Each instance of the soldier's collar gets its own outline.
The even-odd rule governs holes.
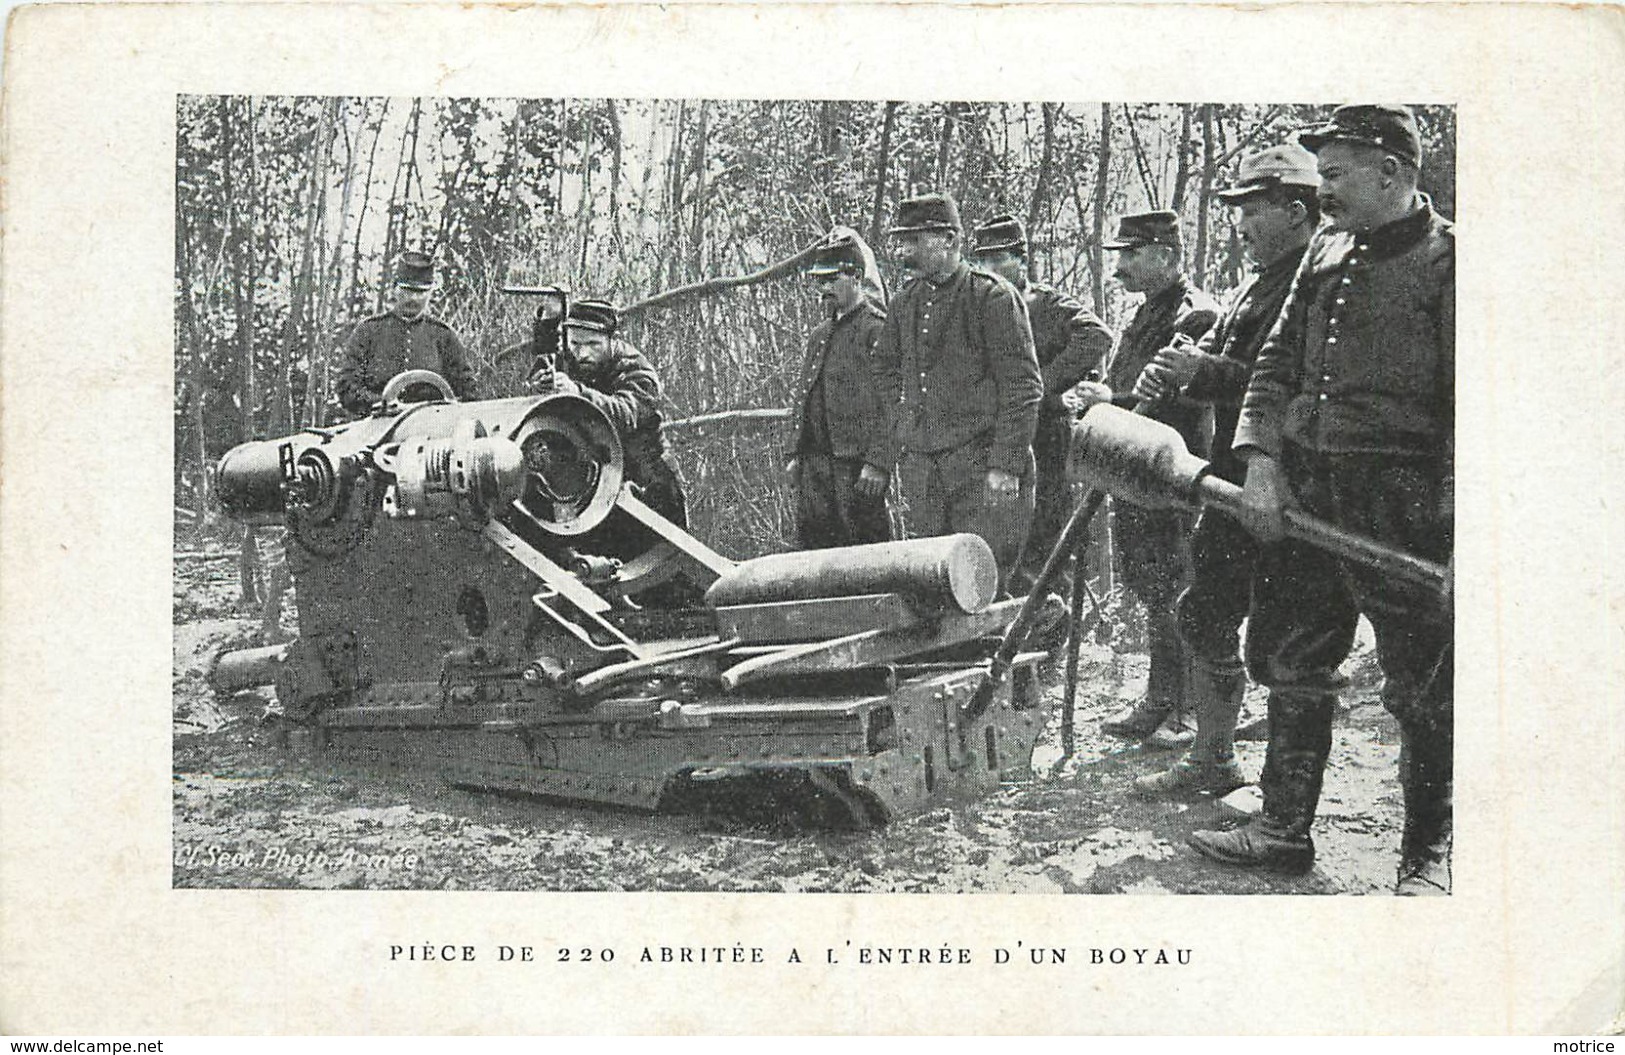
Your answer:
[[[1419,192],[1417,196],[1417,208],[1407,216],[1366,232],[1354,234],[1356,243],[1364,245],[1368,253],[1380,257],[1392,256],[1411,248],[1422,239],[1431,224],[1434,214],[1430,198],[1425,194]]]

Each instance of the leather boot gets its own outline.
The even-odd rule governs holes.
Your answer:
[[[1239,663],[1215,664],[1203,659],[1193,659],[1190,665],[1187,700],[1196,722],[1194,737],[1190,751],[1166,771],[1136,779],[1135,790],[1144,795],[1168,795],[1206,792],[1222,796],[1247,783],[1234,759],[1234,732],[1246,686],[1246,680]]]
[[[1453,738],[1450,730],[1413,728],[1402,722],[1399,773],[1405,808],[1405,822],[1395,891],[1396,896],[1442,896],[1451,892],[1451,853],[1453,818]]]
[[[1320,795],[1331,741],[1331,725],[1336,697],[1332,693],[1273,690],[1269,702],[1270,740],[1260,784],[1265,799],[1262,813],[1247,825],[1227,831],[1194,831],[1188,838],[1189,845],[1205,856],[1232,865],[1263,868],[1291,874],[1304,874],[1313,866],[1314,846],[1310,831]]]
[[[1178,633],[1177,624],[1172,614],[1148,614],[1147,623],[1149,662],[1147,690],[1143,699],[1104,722],[1100,728],[1107,734],[1127,739],[1143,740],[1155,733],[1172,714],[1182,710],[1185,665],[1183,645]]]

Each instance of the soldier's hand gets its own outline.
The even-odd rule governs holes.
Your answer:
[[[1096,381],[1083,381],[1061,395],[1063,403],[1074,417],[1080,416],[1091,406],[1112,400],[1112,391],[1106,384]]]
[[[997,506],[1014,501],[1019,493],[1021,478],[1002,469],[990,468],[986,475],[986,486],[991,502]]]
[[[869,498],[879,497],[885,493],[889,480],[889,475],[886,471],[869,464],[864,464],[853,489],[860,495]]]
[[[1265,542],[1277,542],[1285,537],[1285,510],[1292,504],[1290,491],[1283,469],[1275,459],[1266,455],[1254,454],[1248,461],[1246,480],[1241,493],[1239,517],[1248,530]]]
[[[1132,393],[1135,398],[1143,401],[1160,402],[1177,394],[1177,387],[1170,372],[1153,362],[1146,366],[1136,381]]]
[[[1181,339],[1157,351],[1151,362],[1167,380],[1176,391],[1181,391],[1193,380],[1203,356],[1188,339]]]
[[[544,370],[532,375],[531,385],[534,391],[540,394],[577,394],[581,387],[568,375],[556,370],[549,371]]]

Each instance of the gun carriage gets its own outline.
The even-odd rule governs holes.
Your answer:
[[[987,544],[970,534],[730,561],[644,504],[626,480],[620,441],[604,413],[577,395],[543,395],[459,403],[439,377],[415,370],[392,380],[371,415],[347,424],[238,446],[220,461],[218,493],[225,511],[243,522],[286,525],[289,569],[297,588],[298,638],[289,645],[230,653],[218,659],[212,679],[223,690],[271,683],[296,740],[331,760],[433,772],[454,784],[653,809],[698,785],[749,786],[765,775],[810,792],[853,823],[880,823],[956,796],[979,796],[1026,775],[1044,719],[1034,654],[1022,654],[989,707],[968,713],[996,637],[1016,618],[1019,601],[993,602],[997,573]],[[676,577],[704,591],[704,605],[673,611],[639,603],[651,589]],[[437,394],[413,404],[399,398],[426,385]]]

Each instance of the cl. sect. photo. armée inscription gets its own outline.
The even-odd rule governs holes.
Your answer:
[[[850,892],[1449,894],[1452,880],[1455,109],[1450,105],[186,96],[177,99],[175,177],[174,886]]]

